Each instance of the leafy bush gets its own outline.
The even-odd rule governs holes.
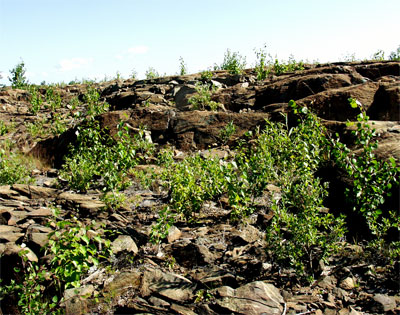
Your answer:
[[[277,57],[273,58],[270,54],[267,55],[266,48],[266,45],[264,45],[264,48],[257,51],[255,51],[257,59],[256,66],[255,64],[255,69],[257,76],[257,80],[261,81],[267,78],[267,77],[272,71],[276,75],[280,75],[287,72],[291,72],[299,70],[304,70],[304,65],[302,61],[297,62],[292,55],[287,61],[279,61]],[[270,58],[267,62],[267,56]]]
[[[0,185],[11,185],[17,183],[25,183],[29,182],[30,178],[30,167],[23,160],[21,156],[15,153],[10,152],[6,152],[4,149],[0,149]]]
[[[193,105],[193,109],[198,110],[204,110],[209,109],[213,111],[217,110],[220,105],[220,104],[216,102],[211,100],[212,94],[215,90],[215,88],[213,85],[205,83],[204,84],[200,83],[197,83],[195,87],[197,93],[191,97],[189,98],[188,102]]]
[[[242,73],[246,65],[246,58],[242,56],[237,52],[231,52],[228,48],[225,53],[223,62],[220,66],[216,65],[214,66],[214,70],[226,70],[231,74],[238,75]]]
[[[375,139],[376,135],[376,131],[369,126],[369,118],[360,103],[354,99],[349,99],[351,106],[360,109],[360,113],[357,117],[356,129],[351,132],[356,140],[355,144],[359,149],[359,155],[352,152],[342,143],[337,139],[331,140],[331,151],[332,157],[336,164],[344,170],[352,181],[352,187],[346,189],[346,197],[353,206],[353,210],[362,214],[365,218],[371,233],[375,236],[376,247],[383,251],[387,247],[384,243],[384,238],[389,228],[394,228],[400,231],[400,216],[394,212],[384,214],[382,207],[387,197],[391,197],[391,189],[399,185],[399,180],[400,168],[395,159],[391,157],[386,161],[377,159],[374,150],[378,147],[378,143]],[[400,242],[393,242],[388,249],[390,255],[391,249],[400,248]],[[400,253],[395,250],[394,254],[398,256]],[[355,123],[347,123],[351,126]]]
[[[371,58],[372,60],[381,61],[385,60],[385,54],[383,50],[379,50],[377,51],[373,54]]]
[[[212,71],[206,70],[201,72],[201,80],[204,82],[208,82],[212,79],[213,75]]]
[[[285,73],[287,72],[291,72],[300,70],[304,70],[303,62],[301,61],[297,62],[294,58],[293,56],[290,56],[287,62],[282,61],[280,62],[276,57],[272,64],[272,69],[276,75],[280,75]]]
[[[56,91],[53,87],[48,87],[46,90],[45,98],[46,100],[46,107],[52,109],[50,110],[54,111],[62,106],[62,99],[60,93]]]
[[[400,61],[400,46],[399,46],[396,51],[391,52],[390,56],[389,57],[390,60],[396,61]]]
[[[62,295],[65,289],[80,287],[80,281],[82,276],[92,267],[98,265],[101,260],[107,260],[112,256],[110,240],[104,238],[105,231],[98,230],[94,232],[95,226],[95,221],[88,225],[81,222],[75,218],[71,221],[63,221],[53,222],[55,226],[55,231],[50,233],[48,242],[45,248],[46,253],[52,253],[52,258],[49,265],[41,265],[35,262],[29,261],[26,256],[27,251],[22,250],[20,254],[24,261],[25,268],[22,282],[19,283],[13,279],[10,284],[3,285],[0,289],[0,300],[7,296],[16,295],[18,298],[18,303],[21,313],[34,315],[39,314],[62,314],[63,310],[60,306]],[[21,270],[14,268],[16,272],[20,272]]]
[[[20,63],[15,66],[15,68],[11,69],[10,72],[12,76],[8,78],[11,83],[12,87],[12,88],[16,88],[20,89],[25,88],[28,84],[28,82],[25,76],[26,70],[24,61],[21,61]]]
[[[182,75],[188,74],[187,73],[187,67],[182,57],[179,58],[180,66],[180,70],[179,74]]]
[[[108,103],[101,101],[100,100],[100,95],[96,89],[91,85],[89,85],[86,92],[83,97],[84,103],[86,103],[86,120],[93,120],[95,116],[96,116],[108,111],[109,107]]]
[[[264,45],[264,49],[260,49],[259,51],[255,51],[257,60],[255,67],[255,69],[257,76],[257,80],[261,81],[266,79],[269,73],[267,63],[267,54],[265,50],[266,49],[266,45]]]
[[[0,136],[2,136],[8,133],[9,131],[9,127],[3,122],[5,121],[0,120]]]
[[[31,106],[29,107],[29,111],[33,114],[31,115],[35,115],[39,112],[43,102],[42,96],[35,86],[31,85],[29,87],[29,92],[31,96],[31,101],[30,99]]]
[[[236,128],[232,121],[230,121],[225,127],[221,129],[219,134],[221,141],[225,144],[229,141],[235,132],[236,130]]]
[[[199,212],[204,202],[212,199],[223,191],[224,182],[223,177],[223,168],[220,164],[218,159],[204,159],[197,154],[193,157],[187,157],[184,161],[171,165],[166,171],[164,175],[166,187],[170,190],[170,205],[178,214],[182,215],[188,220],[192,219],[193,213]]]
[[[153,67],[150,67],[145,73],[146,80],[147,79],[155,79],[161,76],[160,75]]]
[[[100,187],[105,191],[115,191],[127,187],[129,184],[126,177],[129,170],[153,153],[154,146],[146,140],[144,130],[140,130],[132,139],[129,133],[129,128],[122,122],[118,125],[119,130],[115,140],[103,130],[101,130],[98,122],[94,120],[78,128],[77,132],[78,136],[76,147],[72,148],[61,171],[61,175],[68,183],[71,188],[81,191],[86,191],[91,188],[96,187]]]

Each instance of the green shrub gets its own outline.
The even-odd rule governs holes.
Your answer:
[[[83,97],[84,103],[86,103],[87,110],[86,113],[86,118],[87,120],[91,120],[98,115],[108,111],[109,107],[108,103],[101,101],[100,100],[100,95],[96,89],[91,85],[89,85],[86,92]]]
[[[30,167],[23,160],[22,156],[15,153],[10,152],[6,152],[4,149],[0,149],[0,185],[11,185],[17,183],[25,183],[29,182],[30,178]]]
[[[104,238],[105,231],[99,230],[95,231],[95,221],[90,224],[84,224],[75,218],[71,221],[63,221],[53,222],[55,227],[55,231],[49,234],[49,240],[45,248],[45,254],[52,254],[52,258],[48,266],[34,262],[28,260],[26,256],[27,251],[21,250],[20,255],[24,262],[25,270],[13,269],[17,272],[23,272],[22,279],[20,283],[13,279],[10,284],[0,286],[0,300],[7,296],[16,295],[18,299],[18,306],[22,314],[62,314],[63,310],[60,305],[64,290],[70,288],[76,288],[80,287],[80,281],[83,275],[87,273],[90,268],[99,264],[101,260],[106,260],[110,258],[112,254],[111,249],[111,243],[108,239]]]
[[[169,167],[164,175],[166,187],[170,190],[170,205],[173,210],[188,220],[192,219],[194,213],[198,213],[203,205],[204,201],[212,199],[223,191],[223,169],[218,159],[204,159],[197,154],[193,157],[189,157],[179,163],[175,163]]]
[[[296,126],[289,126],[287,116],[285,122],[266,122],[265,128],[246,133],[248,138],[240,143],[234,158],[230,161],[221,161],[217,159],[203,158],[197,155],[186,158],[181,162],[173,162],[171,158],[165,158],[168,167],[160,177],[169,191],[170,199],[168,205],[161,211],[159,220],[153,227],[153,240],[167,236],[168,227],[172,225],[178,215],[189,221],[193,221],[205,202],[209,200],[217,200],[219,196],[224,195],[228,197],[232,220],[240,220],[254,212],[257,207],[256,198],[263,195],[268,185],[272,184],[280,188],[280,198],[271,200],[271,210],[275,213],[266,232],[269,251],[272,261],[281,266],[289,266],[308,279],[313,279],[316,263],[327,258],[338,250],[346,232],[344,214],[334,216],[329,210],[343,210],[341,209],[326,209],[323,204],[327,196],[329,183],[323,182],[317,177],[318,171],[332,160],[346,172],[353,184],[345,193],[356,211],[363,215],[372,233],[376,237],[370,246],[393,259],[398,258],[400,253],[400,242],[385,243],[386,232],[394,228],[399,230],[400,224],[399,214],[393,211],[384,216],[380,207],[390,194],[390,190],[398,184],[399,168],[394,160],[378,161],[373,152],[378,142],[373,141],[374,131],[368,124],[368,118],[363,111],[358,117],[357,128],[353,131],[362,154],[355,155],[337,138],[330,137],[318,117],[305,107],[299,108],[294,101],[288,103],[298,120]],[[357,104],[353,99],[352,106],[357,108]]]
[[[30,85],[28,89],[30,93],[31,98],[30,99],[30,103],[31,105],[29,109],[32,114],[35,115],[40,111],[42,103],[43,103],[42,95],[41,94],[35,86],[31,85]]]
[[[45,98],[47,103],[46,108],[50,108],[53,112],[54,111],[62,106],[62,99],[60,93],[55,91],[56,90],[52,87],[48,87],[46,90]]]
[[[67,157],[60,174],[68,183],[71,188],[81,191],[86,191],[91,188],[96,187],[102,188],[105,191],[116,191],[124,188],[128,186],[127,175],[128,171],[140,162],[152,155],[154,151],[154,145],[146,140],[144,130],[141,130],[131,138],[128,127],[121,122],[118,127],[117,139],[115,140],[103,130],[101,130],[98,122],[94,120],[78,128],[78,132],[77,146],[71,149],[71,154]]]
[[[220,130],[219,136],[223,144],[226,144],[231,138],[235,132],[236,130],[236,128],[232,121],[230,121],[225,127]]]
[[[389,57],[390,60],[396,61],[400,61],[400,46],[399,46],[396,51],[391,52],[390,56]]]
[[[179,74],[182,75],[186,75],[187,73],[187,67],[182,57],[179,58],[180,66],[180,70]]]
[[[261,81],[266,79],[269,73],[267,61],[266,45],[264,45],[264,49],[260,49],[259,51],[255,51],[257,60],[255,67],[255,69],[257,76],[257,80]]]
[[[290,56],[287,62],[281,61],[279,61],[276,57],[275,60],[271,62],[272,66],[272,69],[276,75],[280,75],[285,73],[287,72],[291,72],[299,70],[304,70],[303,62],[301,61],[297,62],[294,58],[293,56]]]
[[[160,75],[153,67],[149,67],[147,71],[146,70],[145,75],[146,79],[155,79],[160,77]]]
[[[212,71],[206,70],[201,72],[201,80],[204,82],[208,82],[213,78],[213,74]]]
[[[10,72],[12,76],[8,78],[11,83],[12,88],[16,88],[20,89],[25,88],[28,84],[28,82],[25,76],[26,70],[24,61],[20,60],[22,61],[14,67],[16,68],[11,69]]]
[[[352,131],[356,141],[355,144],[360,152],[356,154],[352,152],[342,143],[337,139],[331,139],[331,154],[334,161],[338,166],[344,170],[352,181],[351,187],[346,189],[346,196],[348,200],[353,206],[353,210],[362,214],[365,218],[371,233],[375,236],[375,247],[382,251],[388,250],[391,256],[391,248],[399,248],[400,242],[395,242],[391,244],[385,244],[384,238],[388,230],[392,227],[400,231],[400,216],[394,212],[385,214],[382,208],[387,198],[391,196],[391,190],[399,185],[399,180],[400,168],[395,159],[391,157],[386,161],[378,159],[374,152],[378,146],[375,129],[371,128],[369,122],[369,118],[360,103],[354,99],[349,99],[350,105],[354,108],[360,108],[360,113],[357,117],[357,121],[355,125],[356,129]],[[348,122],[350,126],[355,124]],[[395,255],[399,256],[400,252]]]
[[[219,66],[215,65],[213,70],[227,70],[230,74],[239,75],[242,73],[245,68],[246,64],[246,58],[242,56],[237,52],[231,52],[228,48],[225,53],[223,63]]]
[[[385,54],[383,50],[379,50],[377,51],[373,54],[371,58],[372,60],[381,61],[385,60]]]
[[[205,83],[196,83],[196,84],[195,88],[197,93],[191,97],[189,98],[188,102],[193,105],[193,109],[198,110],[204,110],[208,109],[212,111],[216,111],[220,105],[220,104],[216,102],[211,100],[212,94],[215,90],[215,88],[213,85]]]
[[[5,121],[0,120],[0,136],[6,135],[9,131],[9,127],[3,122]]]

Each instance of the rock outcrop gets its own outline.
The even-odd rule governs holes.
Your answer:
[[[205,204],[193,227],[182,220],[175,222],[164,242],[154,245],[149,242],[150,229],[158,216],[156,211],[165,205],[165,192],[157,190],[141,190],[134,185],[123,192],[130,198],[114,212],[107,212],[98,190],[82,194],[65,190],[56,184],[57,173],[70,146],[76,142],[77,112],[83,108],[63,107],[58,112],[69,119],[67,129],[55,136],[29,134],[28,124],[46,120],[42,128],[51,128],[52,110],[44,110],[35,115],[30,114],[28,91],[5,89],[0,92],[0,120],[8,122],[11,131],[0,136],[1,143],[12,143],[43,163],[32,175],[33,183],[0,186],[0,260],[2,280],[7,283],[20,277],[13,268],[24,264],[18,252],[26,250],[29,261],[47,260],[43,250],[54,227],[54,209],[64,218],[76,217],[88,224],[93,220],[118,234],[111,240],[114,259],[112,266],[100,266],[88,272],[79,290],[65,290],[63,306],[68,314],[139,314],[334,314],[395,313],[400,311],[398,263],[388,266],[362,259],[359,247],[348,244],[341,254],[319,264],[315,281],[310,285],[303,285],[293,270],[277,269],[270,264],[265,245],[265,226],[274,214],[269,208],[270,199],[279,195],[279,188],[270,185],[265,196],[259,198],[259,210],[244,224],[229,223],[229,212],[224,207],[224,198]],[[116,135],[118,123],[123,119],[133,131],[144,127],[152,142],[161,147],[167,144],[175,146],[174,159],[193,152],[222,157],[231,155],[235,145],[248,131],[264,125],[266,119],[283,121],[283,114],[289,113],[288,102],[293,99],[300,105],[309,107],[321,118],[328,130],[338,134],[351,148],[355,141],[346,122],[355,119],[358,111],[349,107],[348,98],[354,98],[361,102],[378,134],[379,146],[377,154],[382,160],[392,156],[400,162],[400,61],[306,65],[304,70],[272,77],[260,82],[252,69],[245,70],[242,76],[233,76],[224,71],[217,71],[207,83],[216,87],[211,99],[223,105],[218,111],[194,110],[188,100],[196,94],[196,83],[203,82],[200,74],[136,81],[132,80],[107,82],[95,85],[102,98],[110,104],[110,110],[97,117],[101,127],[112,135]],[[86,86],[66,86],[58,89],[65,101],[82,97]],[[231,122],[237,127],[230,139],[221,137],[221,129]],[[5,314],[16,312],[15,301],[3,301],[0,311]]]

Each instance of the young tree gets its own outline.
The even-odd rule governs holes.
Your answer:
[[[25,76],[26,69],[23,60],[21,60],[21,62],[14,67],[10,72],[12,76],[8,78],[11,83],[13,89],[14,88],[23,88],[28,85],[28,82]]]

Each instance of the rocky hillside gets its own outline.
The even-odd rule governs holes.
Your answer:
[[[0,204],[1,314],[37,314],[65,312],[72,314],[395,314],[400,311],[399,244],[399,190],[398,186],[400,153],[400,62],[396,61],[364,62],[306,65],[303,70],[274,75],[258,81],[254,68],[238,74],[221,71],[143,80],[117,80],[109,82],[60,86],[31,86],[24,89],[3,88],[0,92],[0,181]],[[324,154],[329,141],[340,145]],[[288,158],[269,155],[276,150]],[[287,164],[293,162],[299,164],[293,171]],[[300,221],[311,225],[301,230]],[[315,138],[306,149],[302,145]]]

